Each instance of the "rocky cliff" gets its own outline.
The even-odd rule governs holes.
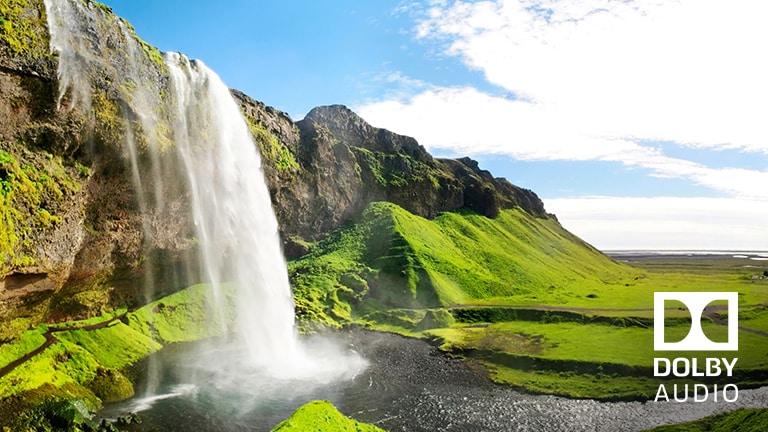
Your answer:
[[[196,281],[196,270],[185,267],[185,257],[195,253],[185,196],[159,205],[156,199],[142,203],[142,191],[132,182],[125,143],[130,139],[139,142],[138,160],[152,159],[147,143],[153,140],[173,146],[159,119],[156,130],[148,130],[141,117],[137,94],[142,91],[161,95],[168,84],[168,71],[159,52],[139,39],[129,25],[98,3],[85,1],[83,41],[97,47],[103,58],[86,59],[95,86],[88,95],[73,90],[59,95],[58,56],[50,53],[46,11],[42,0],[13,0],[0,4],[0,245],[0,341],[36,323],[89,316],[118,305],[145,303],[144,275],[152,273],[159,295]],[[539,218],[550,218],[534,193],[493,177],[468,158],[451,160],[433,158],[415,139],[371,126],[344,106],[318,107],[299,122],[235,90],[231,93],[239,103],[264,160],[263,168],[289,256],[306,253],[304,242],[316,240],[357,215],[372,201],[390,201],[417,215],[432,218],[442,212],[466,208],[492,218],[502,209],[518,207]],[[138,80],[126,80],[127,55],[136,64]],[[159,197],[175,187],[172,180],[153,191]],[[82,109],[86,98],[92,109]]]
[[[470,159],[440,159],[432,157],[415,139],[371,126],[347,107],[340,105],[316,107],[303,119],[295,123],[285,114],[265,106],[240,92],[233,91],[249,121],[259,132],[255,134],[267,163],[265,167],[276,212],[286,238],[298,236],[308,240],[315,240],[356,215],[371,202],[380,201],[392,202],[417,215],[432,218],[442,212],[467,208],[489,217],[495,217],[500,210],[519,207],[538,217],[548,218],[541,201],[532,191],[518,187],[479,168],[477,162]],[[273,144],[268,144],[269,136],[274,137]],[[258,139],[263,130],[265,138]]]

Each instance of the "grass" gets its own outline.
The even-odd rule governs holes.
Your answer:
[[[488,370],[490,377],[496,381],[539,393],[548,393],[583,398],[652,400],[660,384],[681,384],[692,381],[676,378],[653,378],[653,357],[682,358],[697,358],[699,364],[703,365],[707,357],[738,358],[734,378],[713,379],[709,382],[745,384],[749,386],[764,385],[764,376],[768,366],[765,336],[742,331],[739,336],[741,350],[737,353],[725,353],[653,352],[653,328],[615,326],[607,324],[586,324],[574,322],[550,323],[523,321],[505,321],[484,325],[459,325],[426,331],[422,334],[439,342],[441,349],[481,360]],[[682,339],[688,331],[688,325],[670,326],[666,331],[676,339]],[[703,326],[713,332],[725,332],[725,327],[706,322]]]
[[[564,323],[547,323],[520,321],[507,321],[480,327],[454,327],[430,330],[428,334],[442,339],[447,349],[475,348],[529,355],[558,360],[572,360],[651,367],[654,357],[696,357],[700,359],[717,356],[739,357],[738,366],[742,368],[768,368],[766,337],[743,331],[739,335],[739,342],[742,349],[736,354],[669,352],[661,354],[653,351],[653,328],[626,327],[598,324]],[[688,325],[667,327],[667,333],[672,335],[674,340],[681,340],[688,332]],[[704,328],[713,333],[726,334],[726,327],[704,322]],[[752,349],[762,345],[764,349]]]
[[[650,377],[639,377],[617,376],[602,374],[581,373],[570,371],[542,370],[524,370],[510,367],[506,367],[495,362],[484,361],[480,363],[488,370],[489,375],[494,381],[513,386],[527,392],[543,394],[552,394],[574,398],[594,398],[604,400],[632,400],[637,399],[639,395],[646,399],[652,399],[658,388],[659,382]]]
[[[638,271],[613,261],[571,235],[554,221],[535,218],[518,209],[502,211],[498,218],[490,219],[468,211],[444,213],[432,221],[416,216],[391,203],[373,203],[355,220],[311,247],[308,255],[288,264],[300,313],[307,318],[331,323],[352,321],[369,313],[394,308],[431,308],[460,304],[569,304],[582,297],[582,305],[605,304],[586,297],[596,292],[605,297],[615,296],[614,291],[630,291],[624,286],[635,278]],[[343,304],[350,305],[348,314]]]
[[[655,432],[753,432],[764,431],[768,422],[768,409],[739,409],[737,410],[708,417],[696,421],[674,425],[662,426],[649,430]]]
[[[279,424],[271,431],[276,432],[297,432],[320,431],[349,432],[383,432],[384,430],[373,425],[362,423],[347,417],[338,411],[329,401],[317,400],[308,403],[297,409],[290,417]]]
[[[215,321],[206,319],[205,298],[211,296],[210,286],[198,285],[186,289],[129,313],[121,320],[112,320],[126,311],[119,311],[82,321],[58,325],[54,334],[58,340],[44,351],[28,360],[4,377],[0,377],[0,399],[6,398],[28,392],[47,384],[60,388],[66,385],[78,386],[87,390],[98,376],[117,383],[121,381],[117,372],[124,370],[150,354],[162,348],[162,343],[198,340],[220,334],[223,328],[210,324]],[[33,351],[44,343],[47,325],[22,333],[17,339],[0,347],[0,368]],[[90,330],[81,327],[109,321],[106,327]]]

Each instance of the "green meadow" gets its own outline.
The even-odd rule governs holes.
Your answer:
[[[734,291],[739,293],[740,352],[736,353],[692,353],[701,364],[706,357],[739,357],[732,381],[712,380],[708,383],[733,382],[746,387],[768,384],[768,280],[753,280],[752,275],[761,274],[748,260],[725,257],[690,259],[685,257],[657,258],[616,262],[564,230],[555,220],[535,218],[520,210],[505,210],[494,220],[468,211],[444,213],[433,220],[417,217],[390,203],[374,203],[355,220],[310,248],[310,254],[289,264],[301,318],[338,325],[350,323],[427,339],[442,349],[483,365],[492,379],[534,392],[583,398],[648,400],[654,398],[660,383],[686,383],[683,379],[665,380],[653,377],[653,357],[692,357],[691,352],[653,352],[653,296],[655,291]],[[683,340],[690,327],[690,314],[680,302],[665,303],[666,341]],[[718,301],[702,319],[703,330],[714,342],[726,339],[728,313]]]

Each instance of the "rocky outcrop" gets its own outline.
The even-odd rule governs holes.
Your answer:
[[[538,217],[549,217],[538,197],[532,191],[520,188],[479,168],[477,162],[471,159],[435,159],[415,139],[371,126],[347,107],[336,105],[315,108],[302,120],[294,124],[286,114],[271,109],[240,92],[233,91],[249,121],[262,128],[282,145],[281,151],[290,152],[296,163],[289,169],[281,168],[263,147],[265,158],[264,171],[268,178],[274,206],[285,238],[296,236],[309,240],[317,239],[356,215],[371,202],[386,201],[395,203],[417,215],[432,218],[442,212],[466,208],[494,218],[501,209],[520,207]]]

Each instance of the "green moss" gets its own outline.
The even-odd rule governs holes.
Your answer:
[[[217,312],[211,309],[209,305],[214,304],[213,299],[214,294],[210,285],[195,285],[147,305],[127,316],[130,327],[144,335],[164,343],[170,343],[199,340],[219,335],[226,329],[232,327],[233,312],[235,308],[235,300],[230,287],[224,285],[222,294],[227,304],[226,317],[220,317]]]
[[[38,209],[38,223],[45,228],[49,228],[61,222],[61,218],[57,216],[52,215],[46,209]]]
[[[19,366],[10,373],[0,379],[0,399],[36,389],[47,384],[57,387],[62,387],[66,385],[82,386],[93,379],[98,364],[96,359],[86,350],[76,345],[59,343],[48,347],[44,352],[33,357]]]
[[[416,328],[419,330],[425,330],[429,329],[450,327],[456,323],[456,321],[452,314],[448,311],[443,309],[438,309],[434,310],[428,310],[422,320],[418,324]]]
[[[91,171],[89,167],[87,167],[76,161],[75,160],[74,165],[81,177],[85,177],[83,178],[89,177]]]
[[[107,368],[118,369],[123,369],[146,357],[150,354],[160,349],[161,345],[147,336],[120,322],[116,322],[105,328],[94,330],[77,330],[67,331],[56,335],[61,342],[68,342],[67,346],[75,345],[88,351],[95,359],[97,364],[102,365]]]
[[[224,329],[216,319],[211,319],[204,305],[209,302],[212,295],[210,287],[198,285],[164,298],[117,319],[125,310],[115,312],[86,320],[57,325],[51,334],[58,340],[40,353],[26,360],[5,376],[0,377],[0,400],[34,390],[46,385],[62,388],[72,386],[83,389],[92,395],[93,400],[111,400],[127,396],[133,392],[131,385],[120,372],[163,347],[153,337],[164,343],[198,340],[221,334]],[[0,368],[34,351],[44,343],[47,327],[42,326],[21,334],[16,340],[0,345]],[[231,319],[234,303],[226,289],[223,295],[230,299],[226,328],[231,328]]]
[[[299,169],[299,165],[292,152],[262,126],[256,123],[250,118],[246,117],[247,122],[251,133],[258,146],[261,156],[265,162],[282,172],[294,172]]]
[[[124,141],[125,125],[121,113],[119,104],[114,100],[110,99],[104,94],[100,92],[94,92],[92,98],[92,107],[97,123],[97,132],[103,142],[109,145],[115,145],[115,143],[120,143]]]
[[[79,182],[74,180],[62,163],[60,158],[47,158],[31,152],[19,145],[13,153],[8,150],[0,150],[0,272],[6,273],[15,268],[21,268],[34,264],[33,243],[42,232],[60,223],[61,218],[54,212],[81,189]]]
[[[117,369],[97,368],[95,377],[88,386],[100,400],[106,403],[118,401],[127,399],[133,396],[135,392],[132,383],[121,373]]]
[[[112,14],[113,12],[111,8],[105,4],[95,1],[90,0],[90,3],[102,10],[104,12],[108,14]]]
[[[44,325],[37,328],[22,333],[15,340],[7,341],[0,345],[0,369],[13,361],[24,356],[43,344],[45,340],[44,334],[47,329]]]
[[[47,27],[43,2],[39,2],[39,8],[35,8],[30,5],[28,0],[4,0],[0,5],[0,41],[7,46],[11,54],[28,58],[49,56],[47,33],[39,30]]]
[[[73,420],[81,420],[80,426],[92,417],[92,412],[100,406],[93,393],[81,387],[69,384],[61,387],[56,387],[50,384],[46,384],[36,389],[26,392],[19,398],[12,398],[0,400],[0,412],[14,413],[14,416],[0,416],[0,426],[7,428],[2,430],[24,431],[81,430],[69,428],[74,425]]]
[[[147,43],[141,39],[134,35],[141,46],[143,50],[150,60],[156,65],[161,68],[165,68],[163,57],[159,50],[155,47]]]
[[[441,171],[404,153],[395,153],[372,151],[362,147],[352,147],[359,164],[365,167],[378,185],[384,187],[404,187],[415,184],[425,184],[435,189],[440,189],[440,179],[450,175],[446,172]]]
[[[296,410],[290,417],[279,424],[271,431],[276,432],[290,432],[323,431],[346,432],[383,432],[384,430],[373,425],[359,422],[345,416],[336,409],[329,401],[317,400],[308,403]]]

